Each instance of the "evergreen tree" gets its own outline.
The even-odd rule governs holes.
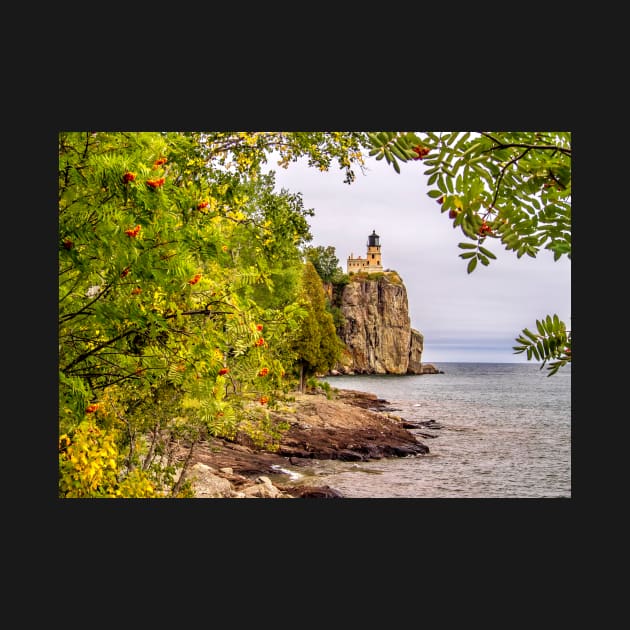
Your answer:
[[[326,296],[321,279],[312,263],[308,260],[304,265],[301,292],[301,302],[306,309],[306,316],[302,321],[299,333],[294,343],[294,347],[300,372],[300,390],[304,392],[304,385],[307,378],[316,374],[330,370],[340,358],[343,345],[336,333],[333,317],[327,309]]]

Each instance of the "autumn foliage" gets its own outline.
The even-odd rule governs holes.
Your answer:
[[[171,450],[173,444],[193,445],[211,435],[234,440],[239,430],[261,443],[277,444],[279,430],[267,410],[296,386],[298,339],[306,313],[298,292],[303,265],[301,249],[311,238],[308,221],[312,211],[304,208],[300,195],[275,191],[273,173],[264,172],[271,148],[279,152],[281,168],[303,154],[321,171],[338,161],[348,182],[354,180],[353,166],[361,164],[366,137],[363,133],[153,132],[63,132],[59,134],[59,495],[66,498],[186,496],[186,472],[176,479]]]

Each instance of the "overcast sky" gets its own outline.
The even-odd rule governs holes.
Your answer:
[[[380,237],[383,268],[396,270],[406,286],[412,327],[424,335],[423,363],[455,362],[527,362],[525,354],[513,354],[515,338],[525,326],[535,331],[535,320],[555,313],[571,328],[571,263],[566,257],[554,262],[552,254],[545,249],[534,259],[526,255],[519,259],[492,239],[487,239],[484,245],[498,257],[487,266],[480,265],[469,275],[457,244],[465,239],[460,229],[454,229],[446,213],[441,214],[439,205],[427,196],[425,167],[419,160],[402,164],[399,175],[384,161],[369,160],[366,176],[356,169],[356,181],[350,185],[343,183],[344,173],[335,166],[327,173],[308,167],[304,161],[290,164],[286,170],[278,166],[272,156],[266,169],[275,171],[277,188],[302,193],[304,207],[314,209],[315,215],[309,218],[313,239],[310,246],[333,246],[341,267],[346,272],[346,259],[351,254],[365,256],[368,235],[374,230]]]

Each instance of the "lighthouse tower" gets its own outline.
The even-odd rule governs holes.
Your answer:
[[[367,254],[365,260],[360,256],[356,258],[351,254],[347,261],[347,273],[364,272],[371,273],[383,271],[381,256],[380,236],[373,230],[372,234],[368,236],[367,249]]]

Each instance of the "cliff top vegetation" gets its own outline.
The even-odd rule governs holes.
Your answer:
[[[362,272],[350,272],[350,281],[363,280],[375,281],[382,278],[386,278],[394,284],[403,284],[401,276],[394,270],[389,270],[389,269],[382,272],[374,272],[370,273],[361,271]]]

